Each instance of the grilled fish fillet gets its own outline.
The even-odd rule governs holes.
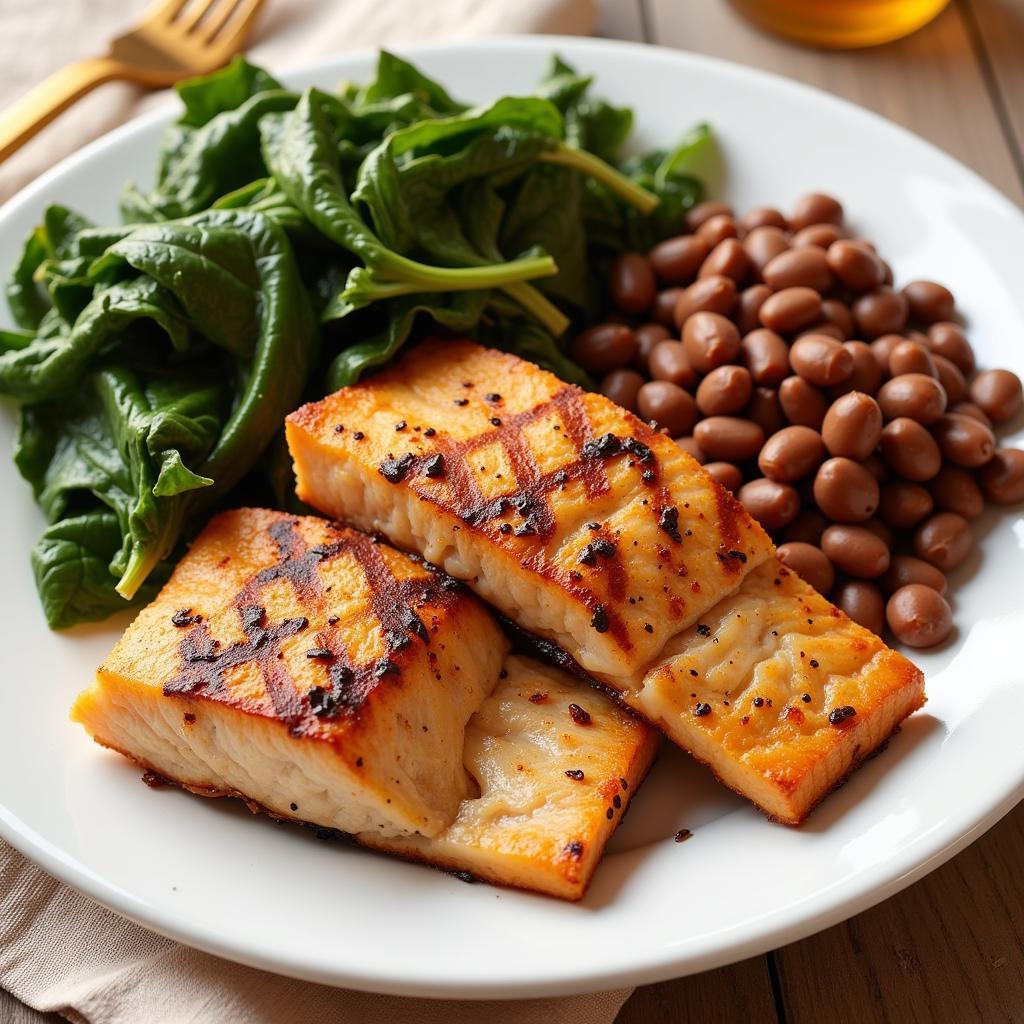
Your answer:
[[[502,884],[534,890],[571,900],[581,898],[609,839],[653,760],[659,736],[653,729],[621,709],[603,695],[563,673],[527,658],[512,656],[505,662],[507,675],[468,724],[464,755],[466,767],[480,788],[479,796],[464,801],[453,824],[436,837],[408,836],[385,838],[375,834],[356,837],[367,845]]]
[[[321,511],[416,551],[457,578],[470,581],[477,592],[526,629],[559,644],[589,672],[603,676],[625,676],[647,665],[671,637],[694,622],[772,553],[770,540],[730,493],[718,487],[681,448],[599,394],[588,394],[513,356],[464,342],[423,343],[381,374],[292,413],[286,424],[301,498]]]
[[[774,558],[748,574],[739,590],[703,615],[700,621],[671,641],[653,667],[621,690],[622,700],[707,764],[721,779],[779,821],[798,825],[818,801],[884,741],[907,715],[921,707],[925,700],[923,674],[908,659],[887,647],[874,633],[860,627]]]
[[[71,714],[102,744],[125,754],[158,773],[199,792],[236,792],[272,812],[348,832],[436,835],[453,821],[462,800],[476,789],[461,760],[466,723],[496,685],[508,644],[496,623],[476,599],[407,555],[319,519],[250,509],[223,513],[208,525],[155,601],[140,613],[96,674],[95,684],[77,699]]]

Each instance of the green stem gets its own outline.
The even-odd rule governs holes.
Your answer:
[[[162,556],[157,546],[153,544],[142,546],[133,544],[128,564],[124,573],[116,585],[115,590],[119,595],[127,600],[131,600],[160,560]]]
[[[570,324],[569,319],[537,289],[525,282],[519,282],[502,286],[502,290],[534,317],[555,339],[562,335]]]
[[[417,286],[411,291],[463,291],[499,287],[515,282],[556,275],[558,271],[555,261],[549,256],[529,257],[488,266],[464,268],[435,267],[412,260],[391,251],[385,251],[372,271],[384,280],[393,279]]]
[[[659,204],[659,197],[636,184],[609,164],[589,152],[571,147],[562,143],[555,149],[541,154],[540,160],[576,169],[604,184],[621,198],[644,214],[650,214]]]

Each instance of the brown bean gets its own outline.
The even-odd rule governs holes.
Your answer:
[[[878,404],[885,419],[890,420],[903,416],[907,417],[927,426],[937,421],[945,412],[946,395],[940,383],[930,376],[911,372],[895,376],[881,387],[878,394]]]
[[[885,591],[891,594],[903,586],[914,584],[918,584],[930,587],[938,593],[945,594],[948,586],[946,577],[939,569],[924,560],[908,555],[893,555],[889,568],[880,580]]]
[[[779,254],[787,251],[790,247],[789,237],[784,231],[772,226],[764,226],[752,230],[743,241],[744,250],[748,258],[750,268],[754,275],[759,277],[768,263]]]
[[[719,214],[705,220],[697,229],[697,234],[705,240],[712,249],[725,239],[738,237],[738,227],[733,217],[725,214]]]
[[[651,308],[650,315],[652,320],[658,324],[672,327],[676,326],[675,315],[679,302],[687,290],[679,285],[659,291]]]
[[[940,383],[946,395],[946,400],[948,405],[958,402],[967,394],[967,387],[964,376],[956,365],[946,357],[932,353],[932,359]]]
[[[954,464],[968,468],[976,468],[983,465],[991,458],[996,446],[995,437],[990,429],[968,416],[949,414],[940,418],[933,426],[933,434],[944,457]]]
[[[634,368],[644,373],[648,372],[650,356],[657,344],[672,337],[667,327],[659,323],[644,323],[634,328],[637,346],[632,362]]]
[[[747,333],[741,340],[741,353],[743,362],[756,384],[772,387],[777,386],[789,374],[789,349],[782,337],[775,332],[765,328],[760,328]]]
[[[984,508],[984,495],[973,475],[962,467],[946,464],[928,484],[929,490],[935,502],[940,509],[953,512],[971,521],[980,516]]]
[[[741,243],[735,238],[726,238],[715,246],[702,264],[698,273],[698,279],[714,275],[720,275],[730,278],[740,284],[747,275],[749,268],[749,260]]]
[[[798,340],[803,337],[810,335],[823,335],[832,338],[838,342],[845,342],[845,337],[839,326],[827,321],[823,320],[810,325],[795,336],[794,340]]]
[[[975,364],[974,353],[961,328],[955,323],[939,322],[931,325],[928,330],[928,336],[932,353],[944,356],[954,363],[966,377],[974,372]]]
[[[723,201],[715,200],[706,200],[692,207],[685,215],[685,223],[688,230],[695,231],[705,222],[715,216],[724,215],[731,217],[734,212],[732,207]]]
[[[835,398],[852,391],[858,391],[873,396],[881,385],[882,375],[870,347],[866,343],[859,341],[845,341],[843,346],[850,354],[853,360],[853,369],[849,377],[844,381],[830,389],[830,394]]]
[[[675,442],[680,448],[686,452],[700,464],[706,464],[707,460],[707,455],[701,448],[694,437],[689,436],[675,438]]]
[[[813,247],[787,250],[772,258],[763,269],[762,275],[765,283],[776,291],[790,287],[808,287],[820,293],[828,291],[833,283],[833,277],[823,250]]]
[[[824,321],[835,324],[842,332],[845,338],[849,339],[854,333],[854,321],[848,306],[837,299],[826,299],[822,301],[821,314]]]
[[[906,374],[921,374],[937,379],[937,370],[930,354],[925,347],[915,341],[904,340],[894,346],[891,351],[889,361],[889,372],[892,378]]]
[[[732,316],[741,335],[745,335],[760,327],[760,321],[759,314],[761,306],[772,293],[770,288],[763,284],[756,284],[744,289],[739,295]]]
[[[600,392],[612,401],[631,412],[635,412],[637,407],[637,393],[646,380],[640,373],[632,369],[617,369],[608,373],[602,380],[600,384]]]
[[[772,226],[784,230],[788,229],[788,222],[784,215],[776,209],[771,207],[755,207],[748,211],[738,220],[742,229],[749,233],[759,227]]]
[[[891,550],[894,542],[894,535],[892,529],[885,523],[877,517],[872,517],[858,524],[872,533],[877,537]]]
[[[854,577],[868,579],[880,576],[889,567],[890,555],[888,546],[870,530],[860,525],[836,524],[825,529],[821,542],[822,549],[836,567]]]
[[[796,490],[790,485],[760,477],[743,485],[737,493],[738,499],[750,514],[755,519],[767,530],[779,529],[791,523],[800,511],[800,499]]]
[[[896,346],[906,340],[901,334],[885,334],[872,341],[869,346],[875,359],[883,378],[889,376],[889,365],[891,353]]]
[[[788,542],[778,547],[776,554],[780,561],[820,593],[827,594],[834,584],[835,578],[835,571],[830,561],[820,548],[808,543],[796,542]]]
[[[792,333],[815,322],[820,319],[822,302],[820,295],[811,289],[801,287],[785,288],[774,294],[763,303],[759,314],[762,325],[783,334]]]
[[[719,485],[734,493],[739,489],[743,481],[742,471],[732,463],[719,461],[706,463],[703,468]]]
[[[951,292],[940,284],[925,280],[918,280],[907,283],[901,290],[908,303],[910,319],[915,322],[928,325],[941,321],[949,321],[954,314],[955,301]]]
[[[730,415],[739,413],[746,407],[752,395],[753,387],[750,373],[742,366],[724,365],[711,370],[698,385],[695,396],[698,408],[705,416]]]
[[[792,244],[794,248],[813,248],[825,251],[837,240],[841,237],[841,229],[834,224],[812,224],[801,229],[793,235]]]
[[[822,437],[829,452],[834,456],[844,456],[859,462],[868,457],[875,449],[880,441],[882,429],[882,414],[877,402],[868,395],[861,392],[850,392],[834,401],[826,413],[822,425]]]
[[[972,402],[966,401],[960,401],[950,406],[947,411],[951,414],[966,416],[991,429],[993,425],[991,421],[983,410]]]
[[[648,254],[649,263],[658,279],[665,283],[673,285],[683,285],[691,283],[710,251],[710,247],[704,238],[691,234],[669,238],[653,247]]]
[[[717,367],[735,361],[739,355],[741,346],[739,332],[733,323],[721,314],[705,311],[692,314],[686,321],[683,330],[683,344],[686,355],[694,369],[699,373],[706,373]]]
[[[793,482],[814,472],[825,456],[825,447],[821,437],[816,431],[806,426],[788,426],[772,435],[765,443],[758,456],[758,466],[765,477],[781,482]]]
[[[592,374],[604,374],[611,370],[625,366],[632,360],[636,350],[636,338],[633,330],[624,325],[612,323],[601,323],[586,329],[576,336],[572,346],[572,356],[577,363]]]
[[[665,340],[659,342],[651,353],[648,362],[648,370],[652,379],[669,381],[691,391],[697,383],[697,374],[692,365],[682,343],[674,340]]]
[[[646,311],[652,304],[656,295],[657,287],[654,273],[647,258],[639,252],[624,252],[618,256],[612,264],[608,283],[610,295],[614,304],[621,310],[631,313],[640,313]]]
[[[791,226],[797,230],[813,224],[828,224],[841,225],[843,221],[843,209],[841,203],[833,197],[823,193],[810,193],[799,199],[795,206],[794,212],[790,219]]]
[[[942,457],[938,444],[924,426],[904,416],[893,420],[884,427],[880,441],[882,455],[890,467],[898,474],[911,481],[922,482],[934,477],[941,467]]]
[[[834,602],[850,619],[877,635],[882,633],[885,623],[885,601],[878,587],[864,580],[849,580],[841,584],[834,595]]]
[[[904,480],[895,480],[885,484],[881,489],[879,507],[879,515],[886,524],[894,529],[908,529],[915,526],[932,513],[934,506],[933,496],[920,484]]]
[[[872,475],[880,485],[886,483],[891,477],[888,467],[883,458],[876,451],[865,459],[861,460],[862,464]]]
[[[1020,378],[1010,371],[1003,369],[994,369],[979,373],[971,382],[969,392],[971,401],[980,407],[994,424],[1002,424],[1013,418],[1019,411],[1024,400]]]
[[[794,343],[789,352],[790,362],[794,370],[798,375],[812,384],[821,387],[837,384],[849,377],[853,369],[853,357],[841,343],[830,337],[821,334],[803,336]]]
[[[746,418],[758,424],[763,430],[766,437],[770,437],[784,427],[786,423],[778,397],[778,392],[773,388],[757,387],[754,390],[744,414]]]
[[[646,421],[655,421],[659,427],[666,429],[671,436],[689,435],[700,417],[693,396],[675,384],[668,381],[649,381],[641,386],[638,392],[636,401],[638,415]]]
[[[829,406],[829,402],[824,394],[801,377],[791,376],[782,381],[779,387],[779,399],[785,414],[791,424],[810,427],[816,430],[820,429]]]
[[[737,291],[735,282],[731,279],[720,275],[701,278],[688,287],[679,297],[674,313],[675,322],[681,329],[692,315],[698,312],[711,312],[724,316],[731,312],[736,300]]]
[[[699,446],[714,461],[741,462],[754,456],[759,452],[764,442],[764,433],[759,425],[748,420],[725,416],[713,416],[700,421],[694,428],[693,434]]]
[[[805,543],[817,546],[825,529],[831,524],[816,508],[809,508],[805,507],[794,521],[784,531],[783,538],[786,543]]]
[[[868,339],[873,339],[885,334],[900,332],[905,325],[907,317],[907,301],[904,296],[887,288],[883,287],[859,296],[853,304],[852,311],[855,323],[861,335]]]
[[[923,648],[934,646],[944,641],[952,632],[952,611],[944,597],[931,587],[918,583],[912,583],[902,587],[893,593],[886,604],[886,619],[895,637],[902,643],[910,647]]]
[[[872,475],[858,463],[848,458],[839,457],[829,459],[820,466],[815,477],[813,492],[816,503],[825,515],[837,522],[860,522],[871,517],[879,505],[879,485]]]
[[[914,551],[918,556],[943,571],[948,572],[960,565],[970,552],[973,542],[973,537],[970,525],[966,519],[954,513],[948,512],[940,512],[930,517],[916,529],[913,538]]]
[[[1024,499],[1024,451],[1010,448],[998,448],[994,453],[992,458],[979,472],[979,481],[986,497],[992,502],[998,504],[1016,504]]]
[[[827,253],[827,265],[842,285],[854,292],[863,292],[873,290],[881,286],[884,275],[882,264],[877,256],[856,243],[846,240],[838,240],[829,246]]]

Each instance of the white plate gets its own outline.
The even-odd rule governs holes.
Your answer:
[[[182,941],[242,962],[321,982],[396,994],[473,997],[533,996],[605,989],[704,970],[789,942],[862,910],[912,882],[976,838],[1022,797],[1024,754],[1019,725],[1024,525],[1019,509],[985,518],[977,531],[984,543],[952,580],[959,634],[943,651],[917,656],[927,674],[930,702],[881,755],[868,763],[798,831],[771,824],[677,752],[665,752],[580,905],[479,885],[332,843],[251,816],[236,804],[147,789],[126,761],[97,749],[67,718],[68,706],[125,623],[50,634],[38,609],[27,554],[43,522],[7,459],[0,464],[0,561],[6,574],[0,588],[0,833],[50,872],[122,913]],[[531,88],[553,50],[598,77],[599,93],[636,109],[639,144],[666,144],[700,118],[714,123],[729,170],[723,193],[739,207],[767,203],[788,207],[801,193],[820,187],[845,198],[852,223],[879,244],[902,280],[925,275],[953,284],[983,364],[1024,370],[1024,216],[978,177],[919,139],[869,113],[787,81],[706,58],[640,46],[571,39],[526,38],[411,48],[407,52],[460,96],[480,100]],[[125,126],[47,174],[0,212],[0,267],[6,269],[47,201],[61,201],[102,221],[114,216],[116,195],[126,177],[148,183],[164,113]],[[367,76],[373,59],[364,55],[324,63],[288,77],[299,85]],[[684,825],[695,835],[680,846],[671,837]],[[0,423],[9,444],[12,416]]]

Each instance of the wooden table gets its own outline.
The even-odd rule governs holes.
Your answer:
[[[1024,1022],[1024,803],[972,847],[910,889],[851,920],[808,939],[724,969],[638,989],[620,1012],[617,1024],[768,1024],[870,1024],[874,1022]],[[955,0],[936,21],[911,37],[887,46],[852,53],[806,49],[763,34],[746,22],[723,0],[605,0],[601,34],[714,55],[795,78],[866,106],[916,131],[983,175],[1017,203],[1024,205],[1024,0]]]

